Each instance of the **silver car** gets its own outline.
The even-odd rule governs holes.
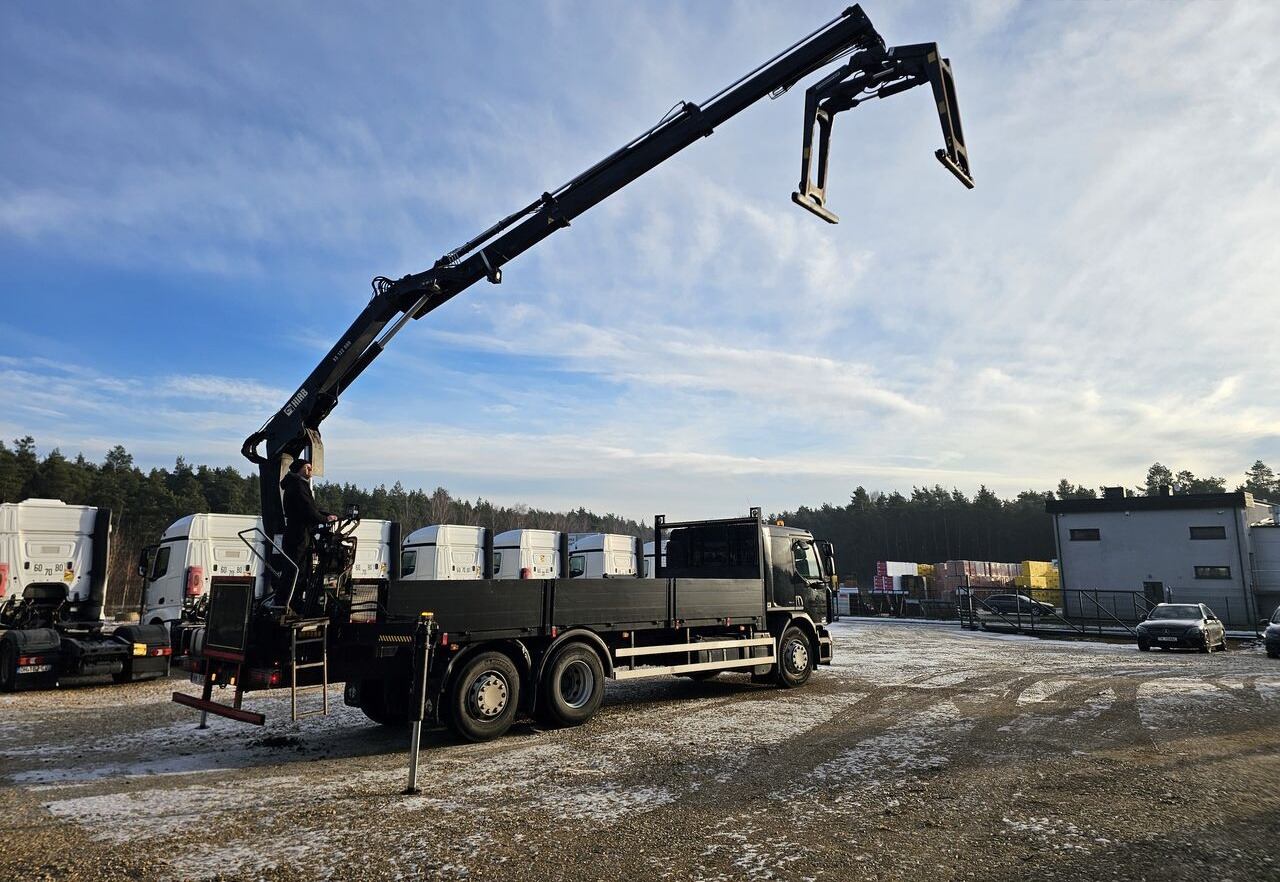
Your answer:
[[[1206,653],[1226,648],[1225,627],[1213,612],[1204,603],[1161,603],[1152,608],[1136,629],[1138,649],[1147,652],[1154,646],[1164,649],[1181,648],[1196,649]]]

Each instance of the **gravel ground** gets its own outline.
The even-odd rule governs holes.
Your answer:
[[[262,729],[219,719],[200,731],[196,713],[167,701],[171,690],[197,691],[184,680],[0,696],[0,879],[152,880],[473,879],[874,880],[1280,880],[1280,665],[1249,645],[1218,654],[1139,653],[1131,645],[1037,640],[926,625],[843,622],[833,626],[837,663],[794,692],[753,685],[739,674],[700,684],[676,678],[609,684],[604,707],[586,727],[552,732],[521,724],[497,742],[462,746],[436,731],[424,737],[419,795],[406,796],[408,730],[380,729],[333,695],[330,716],[288,722],[288,695],[250,699],[269,719]]]

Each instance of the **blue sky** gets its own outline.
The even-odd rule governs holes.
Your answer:
[[[1092,486],[1140,483],[1152,461],[1237,483],[1256,458],[1279,467],[1280,385],[1273,363],[1280,261],[1276,154],[1280,149],[1280,5],[1251,0],[1003,0],[868,2],[863,7],[890,45],[936,40],[952,59],[977,190],[966,191],[932,159],[942,140],[925,88],[856,109],[836,121],[829,201],[843,223],[831,228],[791,204],[799,163],[803,89],[757,105],[505,267],[502,286],[478,285],[401,333],[324,424],[328,480],[434,488],[508,504],[694,518],[846,501],[852,488],[1051,489],[1061,477]],[[239,443],[281,405],[366,303],[370,278],[415,272],[653,125],[678,100],[703,100],[839,13],[842,4],[763,2],[558,2],[4,4],[0,9],[0,78],[5,134],[0,140],[0,434],[97,460],[122,443],[144,468],[186,461],[240,467]]]

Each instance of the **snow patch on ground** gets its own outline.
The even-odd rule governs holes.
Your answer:
[[[534,809],[547,811],[562,819],[611,824],[630,816],[646,813],[676,801],[678,795],[667,787],[643,787],[625,788],[603,785],[598,787],[553,788],[539,792],[531,801]]]
[[[1051,817],[1029,817],[1021,819],[1013,819],[1006,817],[1002,819],[1007,828],[1022,839],[1031,842],[1041,849],[1046,848],[1061,852],[1072,852],[1080,854],[1090,854],[1095,846],[1105,846],[1110,844],[1110,840],[1099,837],[1096,833],[1079,828],[1075,824]]]

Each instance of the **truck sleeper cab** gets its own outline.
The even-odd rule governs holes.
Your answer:
[[[592,533],[578,536],[569,544],[568,578],[598,578],[631,577],[636,576],[637,548],[637,539],[631,535],[619,534]]]
[[[407,580],[477,580],[484,576],[484,549],[488,530],[482,527],[442,524],[427,526],[414,531],[405,538],[401,553],[401,578]]]

